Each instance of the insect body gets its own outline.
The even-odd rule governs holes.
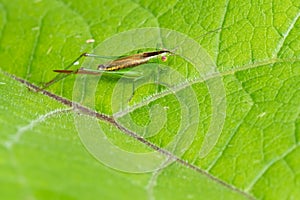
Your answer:
[[[166,60],[167,56],[173,54],[171,51],[165,50],[159,50],[161,51],[146,52],[118,58],[106,64],[100,64],[97,69],[93,69],[81,68],[74,70],[67,70],[83,57],[96,57],[103,58],[103,56],[100,56],[92,54],[84,53],[82,54],[74,61],[64,69],[62,70],[52,70],[55,72],[60,73],[60,74],[50,81],[44,84],[44,87],[41,89],[44,89],[57,82],[67,77],[68,75],[73,74],[81,74],[100,75],[104,73],[108,73],[127,76],[128,77],[133,77],[138,76],[138,74],[130,71],[123,72],[119,71],[126,68],[131,68],[140,65],[144,64],[148,62],[152,59],[159,57],[161,57],[162,61]]]
[[[105,65],[100,65],[98,66],[98,70],[110,71],[114,71],[122,69],[136,66],[147,63],[150,60],[159,56],[162,56],[163,59],[167,54],[171,54],[171,52],[167,50],[160,50],[162,51],[158,51],[141,53],[125,57],[120,58],[113,61]]]

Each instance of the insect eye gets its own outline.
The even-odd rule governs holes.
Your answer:
[[[167,56],[162,56],[161,59],[163,62],[167,61]]]
[[[98,70],[104,70],[105,69],[105,65],[101,64],[99,65],[98,66]]]

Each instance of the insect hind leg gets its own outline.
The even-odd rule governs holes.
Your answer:
[[[59,81],[67,77],[72,74],[76,74],[77,73],[79,69],[74,69],[72,73],[64,74],[60,74],[56,75],[53,79],[45,83],[44,83],[42,87],[36,90],[36,92],[40,92],[40,91],[45,89]],[[62,70],[67,70],[73,66],[83,57],[90,57],[90,54],[89,54],[85,52],[85,53],[80,54],[80,56],[79,56],[65,68]],[[55,71],[54,69],[53,71]]]

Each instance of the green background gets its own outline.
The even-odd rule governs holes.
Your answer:
[[[0,192],[2,199],[129,199],[133,198],[142,199],[297,199],[300,195],[300,151],[299,147],[300,129],[300,70],[299,66],[300,48],[300,2],[295,0],[255,1],[133,1],[32,1],[2,0],[0,4]],[[152,173],[138,174],[125,173],[106,167],[91,156],[81,142],[74,124],[73,112],[71,108],[44,94],[31,92],[24,84],[12,77],[12,75],[33,84],[38,85],[54,77],[53,69],[61,69],[68,64],[82,52],[91,51],[105,39],[123,31],[145,27],[167,28],[183,33],[196,40],[208,52],[220,71],[226,92],[226,116],[221,135],[216,145],[206,157],[200,159],[199,152],[205,135],[211,121],[211,97],[204,81],[195,81],[192,86],[197,96],[201,117],[195,139],[186,153],[179,158],[189,165],[177,161],[163,169]],[[177,117],[180,113],[176,99],[173,95],[151,100],[152,86],[140,90],[134,97],[133,104],[140,102],[146,96],[151,97],[148,105],[128,113],[136,123],[146,125],[150,122],[149,109],[156,104],[168,106],[167,116],[168,122],[157,136],[146,139],[162,149],[171,141],[178,128]],[[149,150],[146,146],[105,121],[99,120],[108,134],[111,141],[125,149],[137,152]],[[103,90],[97,97],[96,111],[111,116],[111,94],[115,81],[104,80]],[[75,77],[71,77],[48,89],[56,95],[72,100],[73,84]],[[179,70],[182,60],[173,58],[170,62],[178,63]],[[95,39],[95,43],[85,43],[90,38]],[[220,28],[220,31],[209,32]]]

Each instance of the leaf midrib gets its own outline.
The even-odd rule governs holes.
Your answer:
[[[77,103],[76,103],[52,93],[44,90],[42,90],[42,94],[51,98],[67,106],[73,107],[74,112],[79,111],[84,114],[89,116],[94,117],[100,120],[105,121],[116,127],[124,133],[134,138],[140,142],[158,152],[167,156],[171,159],[182,165],[199,173],[205,176],[209,179],[231,190],[236,192],[249,199],[255,199],[251,195],[227,183],[222,180],[217,178],[205,171],[194,165],[189,163],[174,155],[172,153],[161,148],[141,137],[136,133],[132,131],[127,129],[120,124],[111,117],[97,112],[83,106]],[[23,79],[7,73],[1,70],[0,73],[1,73],[10,78],[25,85],[25,86],[34,90],[39,89],[39,87]],[[75,104],[75,109],[74,107]]]

